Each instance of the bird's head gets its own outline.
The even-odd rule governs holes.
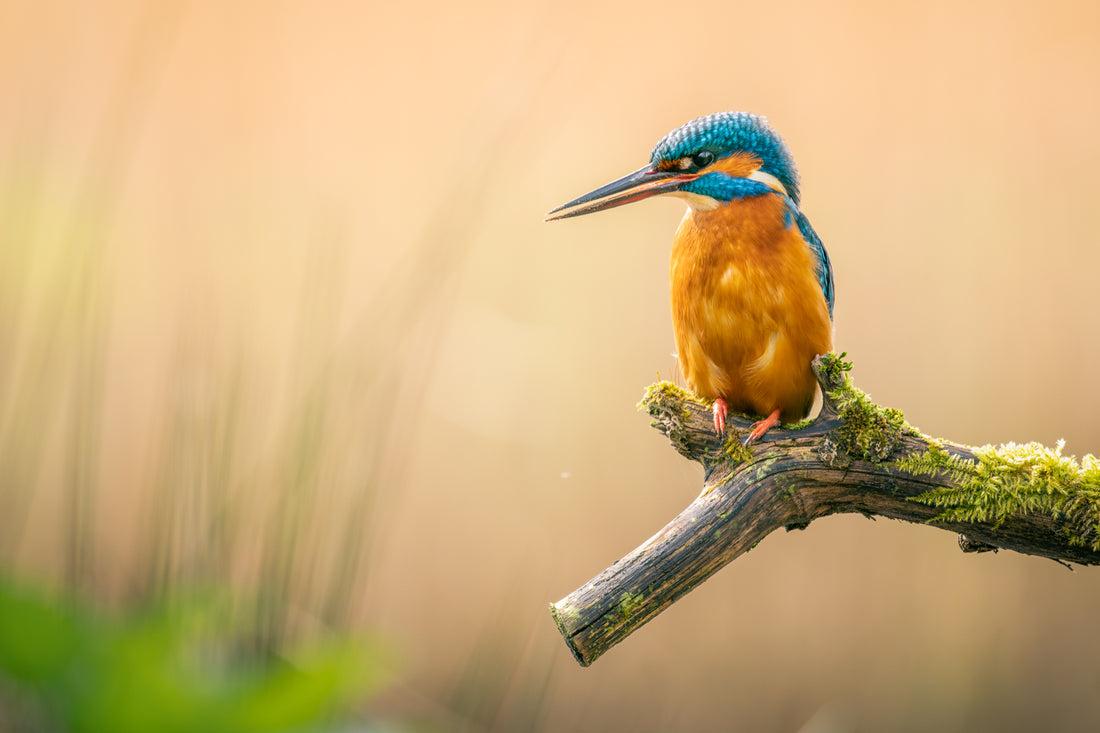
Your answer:
[[[722,112],[695,119],[669,133],[653,148],[649,163],[636,171],[592,191],[550,211],[546,221],[577,216],[615,207],[661,194],[671,194],[686,199],[691,207],[701,210],[713,209],[733,200],[773,192],[784,194],[797,206],[799,198],[798,178],[792,157],[784,142],[768,125],[764,117],[742,112]]]

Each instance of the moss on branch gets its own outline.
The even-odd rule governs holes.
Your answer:
[[[989,445],[973,449],[975,460],[969,460],[949,454],[933,443],[925,452],[904,457],[896,463],[899,468],[915,475],[947,475],[952,484],[920,494],[912,500],[944,510],[931,521],[989,522],[998,527],[1011,517],[1019,515],[1045,515],[1057,521],[1065,520],[1063,530],[1070,545],[1100,550],[1100,461],[1088,454],[1079,462],[1073,457],[1061,455],[1065,442],[1060,440],[1054,450],[1035,442],[1023,444],[1009,443],[996,448]]]
[[[848,374],[852,367],[852,362],[844,360],[845,353],[839,355],[830,353],[822,357],[819,369],[823,381],[840,385],[827,391],[827,396],[844,423],[837,431],[837,448],[852,457],[875,462],[885,461],[897,451],[905,435],[919,436],[920,432],[908,424],[900,410],[881,406],[873,402],[867,394],[854,386]]]
[[[1054,450],[1036,443],[976,448],[962,447],[968,455],[946,451],[947,442],[925,435],[908,423],[900,410],[879,405],[853,384],[846,354],[829,353],[815,360],[815,370],[825,395],[824,411],[838,418],[826,431],[821,417],[771,431],[765,441],[746,448],[740,441],[752,418],[731,415],[725,440],[708,437],[709,423],[699,424],[710,411],[710,402],[666,380],[650,386],[638,407],[653,416],[652,426],[664,432],[684,455],[702,462],[707,468],[722,463],[731,471],[761,458],[760,447],[779,440],[818,437],[817,455],[825,465],[835,468],[850,465],[853,459],[882,464],[914,476],[945,476],[951,483],[925,492],[911,500],[943,510],[931,521],[938,523],[990,523],[996,528],[1012,516],[1042,516],[1057,521],[1071,544],[1100,552],[1100,460],[1089,454],[1080,462],[1062,454],[1062,442]]]

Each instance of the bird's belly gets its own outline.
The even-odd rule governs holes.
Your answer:
[[[723,398],[733,410],[764,416],[776,409],[780,410],[782,421],[789,422],[804,418],[812,406],[816,385],[810,365],[814,356],[829,351],[829,345],[823,341],[816,345],[782,327],[767,332],[759,328],[757,323],[746,320],[740,324],[730,323],[733,328],[685,332],[677,336],[679,361],[688,385],[697,394],[708,399]]]

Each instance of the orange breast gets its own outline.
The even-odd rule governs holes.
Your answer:
[[[703,398],[724,398],[731,409],[764,416],[779,408],[781,420],[788,422],[807,416],[817,388],[810,365],[814,356],[832,349],[832,327],[825,299],[815,274],[813,258],[796,225],[788,226],[784,200],[775,194],[730,202],[711,211],[688,210],[675,236],[670,275],[673,322],[680,366],[690,388]]]

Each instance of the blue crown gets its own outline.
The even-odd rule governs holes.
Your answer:
[[[670,161],[694,155],[702,151],[708,151],[719,157],[725,157],[739,151],[750,153],[761,160],[761,170],[772,175],[782,183],[792,201],[797,205],[799,201],[798,174],[789,150],[780,136],[769,127],[764,117],[744,112],[721,112],[693,120],[672,131],[659,141],[651,152],[651,163],[656,166],[663,161]]]

